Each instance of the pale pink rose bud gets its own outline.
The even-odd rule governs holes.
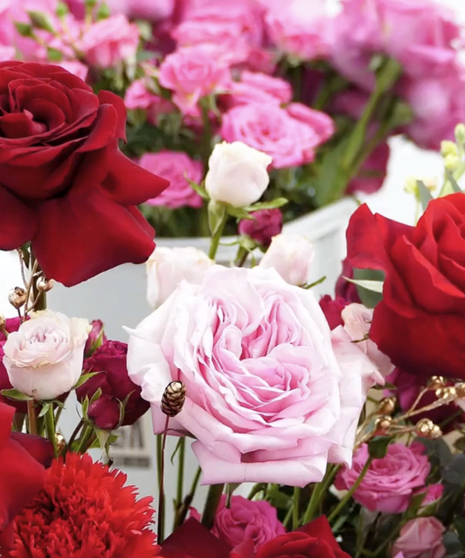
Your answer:
[[[396,556],[397,553],[401,552],[405,558],[443,558],[446,554],[446,549],[443,544],[442,539],[445,528],[439,520],[434,517],[419,517],[410,521],[401,529],[399,538],[395,542],[392,551],[392,556]]]
[[[183,152],[175,152],[166,150],[156,153],[148,153],[142,156],[140,160],[140,166],[153,173],[164,178],[170,182],[169,186],[156,198],[147,201],[148,204],[155,206],[165,206],[173,209],[188,206],[197,208],[201,207],[203,202],[201,197],[189,184],[188,180],[198,184],[201,182],[203,173],[201,162],[191,159],[188,155]]]
[[[214,48],[206,45],[182,48],[167,56],[161,65],[159,71],[159,81],[162,86],[174,92],[173,101],[184,114],[196,114],[198,100],[225,88],[229,81],[229,69],[223,58],[218,56]]]
[[[375,343],[368,338],[373,316],[373,309],[368,309],[363,304],[353,303],[346,306],[342,311],[341,316],[344,323],[344,328],[354,342],[358,343],[361,350],[363,350],[367,355],[379,369],[381,373],[384,377],[391,373],[394,368],[389,358],[380,351]]]
[[[252,501],[240,496],[232,496],[229,509],[226,506],[226,497],[223,495],[217,510],[212,531],[217,536],[234,548],[247,540],[253,540],[255,551],[262,545],[275,537],[285,533],[284,527],[277,517],[277,510],[268,501]]]
[[[272,239],[270,246],[260,262],[260,267],[267,268],[273,267],[281,276],[284,280],[293,285],[301,286],[310,282],[311,265],[314,258],[315,252],[313,244],[304,236],[296,235],[279,234]]]
[[[209,170],[206,177],[205,186],[208,193],[213,201],[228,203],[235,207],[243,207],[248,206],[259,200],[269,184],[269,177],[267,169],[272,160],[270,156],[241,142],[237,141],[232,143],[223,142],[215,146],[209,161]]]
[[[92,24],[89,29],[85,31],[78,45],[79,49],[84,53],[87,62],[92,65],[102,68],[108,68],[116,66],[122,61],[134,59],[137,51],[139,40],[139,31],[136,25],[129,22],[124,15],[116,15]]]
[[[373,461],[363,479],[353,495],[354,500],[371,511],[376,511],[386,513],[402,513],[407,509],[412,497],[420,487],[424,487],[426,479],[430,471],[430,466],[427,455],[424,454],[424,447],[420,444],[409,446],[399,443],[394,443],[389,446],[385,457]],[[353,459],[352,467],[342,469],[336,478],[335,487],[340,490],[350,489],[356,481],[369,457],[367,444],[363,444],[356,452]]]
[[[90,327],[87,320],[78,318],[69,318],[62,314],[46,310],[32,314],[31,319],[21,324],[18,331],[10,333],[6,342],[3,347],[4,355],[3,361],[11,383],[20,392],[37,400],[53,400],[72,389],[79,379],[82,371],[84,355],[84,349]]]
[[[191,247],[173,248],[157,247],[152,255],[147,262],[147,299],[151,307],[158,307],[166,300],[183,280],[193,284],[200,283],[206,270],[213,266],[214,262],[202,251]]]

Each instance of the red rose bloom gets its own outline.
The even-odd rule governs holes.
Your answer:
[[[351,558],[348,554],[341,550],[332,533],[331,528],[325,516],[321,516],[298,530],[277,537],[261,546],[256,553],[255,558],[280,558],[285,556],[287,558]]]
[[[136,205],[156,196],[168,185],[166,181],[146,171],[125,157],[118,149],[118,141],[125,138],[125,108],[122,99],[106,90],[95,95],[87,84],[62,68],[54,65],[13,61],[0,63],[0,250],[14,249],[29,241],[46,276],[71,286],[125,262],[141,263],[147,259],[154,249],[154,232],[143,218]]]
[[[75,558],[151,558],[159,555],[159,548],[155,543],[156,536],[150,529],[153,513],[150,505],[152,498],[136,500],[135,487],[124,485],[127,476],[100,463],[94,463],[89,455],[68,454],[65,462],[56,459],[47,474],[44,490],[15,518],[13,543],[1,549],[3,558],[60,558],[65,556]]]
[[[2,532],[5,528],[30,500],[35,497],[44,484],[46,472],[44,466],[50,465],[54,450],[48,440],[30,435],[10,432],[15,409],[0,402],[0,532]]]
[[[424,376],[441,375],[465,379],[465,370],[463,363],[465,346],[465,194],[458,193],[431,201],[416,227],[408,226],[371,213],[365,204],[353,214],[347,233],[348,245],[348,256],[352,265],[357,268],[381,269],[385,272],[383,299],[375,308],[370,336],[382,352],[389,356],[393,363],[407,372],[420,374]]]

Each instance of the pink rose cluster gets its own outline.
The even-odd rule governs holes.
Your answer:
[[[169,433],[179,435],[187,434],[196,439],[193,449],[202,467],[204,484],[255,482],[288,483],[291,477],[295,487],[322,480],[328,462],[350,464],[358,420],[370,385],[384,382],[375,365],[341,328],[332,332],[312,292],[287,283],[271,268],[226,268],[215,266],[207,270],[199,284],[180,283],[174,293],[133,331],[129,331],[128,370],[133,381],[142,387],[142,397],[151,403],[154,432],[162,432],[167,421],[160,407],[164,389],[169,382],[180,379],[186,386],[187,397],[181,412],[169,422]]]

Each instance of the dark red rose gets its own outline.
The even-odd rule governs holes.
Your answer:
[[[116,398],[105,395],[101,395],[98,399],[89,405],[87,413],[89,418],[94,424],[98,428],[102,430],[112,430],[118,427],[120,420],[120,403]]]
[[[331,528],[325,516],[321,516],[296,531],[281,535],[266,543],[258,549],[255,558],[280,558],[285,556],[287,558],[352,558],[342,550],[336,541],[332,533]]]
[[[386,276],[383,291],[383,300],[375,307],[370,336],[382,352],[389,356],[394,364],[407,372],[424,376],[439,375],[465,379],[465,368],[463,362],[465,351],[465,194],[457,193],[431,201],[416,227],[408,226],[371,213],[366,205],[361,206],[352,216],[347,233],[349,260],[354,267],[384,270]]]
[[[76,390],[78,400],[82,402],[87,395],[91,399],[95,392],[101,387],[102,394],[109,397],[103,401],[107,404],[100,406],[100,412],[105,413],[106,418],[102,417],[102,421],[114,414],[115,399],[123,402],[129,394],[131,394],[126,404],[125,413],[122,425],[133,425],[149,408],[150,404],[141,398],[141,388],[133,383],[128,375],[126,362],[127,350],[127,344],[116,341],[107,341],[95,351],[92,356],[84,361],[84,372],[102,372],[91,378]],[[93,420],[97,422],[97,418],[95,414]]]
[[[12,422],[15,408],[0,402],[0,533],[41,489],[45,481],[45,467],[50,465],[53,454],[53,448],[49,441],[43,438],[11,432]]]
[[[4,354],[3,347],[6,341],[6,336],[4,332],[0,330],[0,401],[13,407],[19,412],[25,414],[27,413],[27,406],[26,402],[11,400],[1,395],[2,390],[12,389],[13,387],[10,382],[6,369],[3,363],[3,358]],[[19,329],[20,321],[19,317],[7,319],[5,328],[8,334]]]
[[[118,141],[125,138],[126,111],[122,99],[106,90],[95,95],[87,84],[62,68],[54,65],[13,61],[0,63],[0,248],[9,251],[31,240],[33,250],[47,277],[56,279],[67,286],[71,286],[125,262],[141,263],[147,259],[154,249],[154,232],[137,209],[137,204],[156,197],[169,183],[150,173],[128,159],[119,151]]]
[[[341,315],[342,311],[348,303],[342,298],[338,297],[333,300],[329,295],[324,295],[319,302],[320,306],[324,313],[329,325],[332,330],[341,325],[345,325]]]
[[[282,212],[278,209],[269,209],[267,210],[260,210],[252,213],[253,219],[245,219],[240,221],[239,226],[239,233],[250,237],[260,245],[267,247],[270,245],[272,237],[281,233],[282,229]]]
[[[350,264],[347,258],[342,262],[342,272],[336,283],[335,290],[336,297],[343,298],[347,304],[352,303],[359,303],[361,302],[360,298],[358,294],[356,285],[345,278],[352,279],[354,278],[353,268]]]

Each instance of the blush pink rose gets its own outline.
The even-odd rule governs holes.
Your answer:
[[[232,82],[229,87],[226,95],[222,97],[222,101],[226,108],[231,108],[235,106],[253,103],[261,103],[288,104],[292,98],[292,88],[289,82],[279,78],[260,73],[245,71],[241,73],[241,80]]]
[[[197,208],[202,206],[202,199],[196,191],[191,187],[186,178],[198,184],[201,182],[203,174],[202,163],[191,159],[188,155],[183,152],[177,152],[164,150],[157,153],[148,153],[142,156],[139,162],[140,166],[159,176],[165,177],[170,183],[169,187],[163,192],[161,196],[147,202],[148,204],[156,206],[164,206],[173,209],[188,206]]]
[[[240,496],[232,496],[230,509],[226,507],[226,498],[223,494],[216,514],[212,531],[215,535],[226,542],[233,548],[238,546],[246,540],[253,540],[255,551],[263,544],[276,537],[285,533],[284,527],[277,517],[277,510],[268,501],[252,501]]]
[[[128,368],[132,380],[142,387],[142,396],[152,404],[154,432],[162,432],[166,421],[159,405],[168,382],[179,380],[186,384],[187,396],[181,412],[169,422],[169,434],[188,434],[197,439],[192,446],[203,472],[203,484],[247,482],[270,482],[300,486],[321,480],[328,462],[351,462],[353,444],[360,413],[369,387],[380,377],[372,364],[341,328],[332,333],[312,292],[288,284],[272,269],[227,268],[216,266],[205,272],[199,286],[182,282],[168,300],[130,333]]]
[[[229,82],[229,69],[223,60],[215,55],[215,50],[201,45],[201,47],[182,48],[167,56],[160,67],[159,80],[162,86],[174,92],[173,101],[184,114],[195,114],[198,101],[203,97],[220,91],[226,87]]]
[[[110,9],[112,15],[122,14],[132,19],[145,19],[151,21],[158,21],[168,17],[172,14],[176,0],[107,0],[105,2]],[[83,18],[85,14],[85,0],[66,0],[72,12],[76,17]]]
[[[314,160],[316,149],[332,135],[334,129],[332,121],[326,114],[309,108],[298,103],[292,103],[284,109],[272,103],[264,104],[251,103],[246,105],[236,106],[224,114],[220,134],[222,138],[229,142],[241,141],[273,157],[272,166],[276,168],[284,168],[306,164]]]
[[[163,114],[168,114],[173,113],[176,109],[172,102],[153,93],[148,89],[144,79],[135,80],[135,81],[127,88],[124,99],[125,104],[128,109],[142,109],[147,111],[147,119],[151,124],[156,125],[159,116]]]
[[[139,40],[139,31],[136,25],[129,22],[124,15],[115,15],[92,24],[84,33],[80,40],[78,45],[80,50],[84,53],[86,61],[90,64],[102,68],[108,68],[116,66],[122,61],[134,59],[137,51]]]
[[[434,517],[420,517],[410,521],[401,529],[399,537],[394,544],[392,552],[393,556],[402,551],[404,558],[443,558],[446,554],[446,549],[443,544],[442,539],[445,528],[439,520]]]
[[[418,488],[423,487],[430,470],[428,458],[424,453],[424,447],[420,444],[408,447],[400,443],[396,443],[389,446],[386,456],[380,459],[374,459],[360,485],[355,491],[353,496],[354,500],[371,511],[376,511],[386,513],[402,513],[407,509],[411,498]],[[367,444],[358,449],[354,456],[352,468],[344,468],[337,476],[335,485],[338,490],[350,489],[360,475],[361,471],[369,457]]]

